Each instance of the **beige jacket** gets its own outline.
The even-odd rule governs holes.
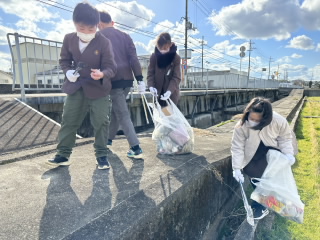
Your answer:
[[[231,149],[232,159],[232,163],[233,169],[241,169],[245,167],[250,161],[254,155],[259,146],[261,139],[265,146],[269,146],[277,148],[284,154],[289,154],[294,155],[294,151],[292,143],[292,137],[291,130],[288,123],[286,119],[277,113],[273,111],[273,118],[270,124],[265,127],[261,130],[254,130],[250,128],[247,121],[241,127],[240,121],[236,124],[233,135]]]

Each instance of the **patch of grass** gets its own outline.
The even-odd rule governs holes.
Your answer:
[[[299,147],[299,152],[296,157],[297,161],[293,168],[293,171],[300,196],[305,205],[304,222],[303,224],[299,224],[281,217],[277,215],[273,224],[272,230],[267,233],[266,230],[262,230],[257,234],[257,239],[267,239],[260,236],[268,236],[268,239],[279,239],[283,240],[287,239],[300,240],[311,240],[320,239],[319,235],[320,229],[320,212],[319,208],[320,204],[320,127],[320,118],[303,118],[303,116],[320,116],[320,102],[315,102],[320,100],[320,97],[311,97],[307,99],[315,101],[305,102],[298,125],[296,133]]]
[[[231,122],[234,122],[236,120],[227,120],[229,121],[225,121],[220,123],[215,126],[218,127],[219,127]]]

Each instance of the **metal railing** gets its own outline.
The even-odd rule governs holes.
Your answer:
[[[182,80],[181,89],[189,90],[206,89],[254,89],[279,88],[279,81],[269,79],[269,80],[261,78],[252,78],[248,79],[247,75],[231,73],[228,71],[217,71],[209,69],[204,69],[196,67],[188,67],[187,74],[182,76],[183,82]]]
[[[55,41],[21,35],[17,33],[8,33],[7,38],[12,58],[13,78],[13,83],[12,90],[21,90],[21,96],[24,101],[25,97],[25,90],[55,90],[60,89],[64,79],[64,74],[59,65],[59,60],[62,43]]]
[[[30,90],[56,90],[60,89],[64,81],[65,76],[59,65],[59,61],[62,42],[55,41],[21,35],[17,33],[8,33],[7,38],[10,49],[12,59],[13,77],[13,83],[12,90],[21,90],[21,98],[25,102],[25,91]],[[182,81],[180,86],[182,90],[196,90],[227,89],[254,89],[279,88],[279,82],[274,80],[268,80],[260,78],[249,78],[245,75],[230,73],[230,71],[218,71],[189,66],[186,74],[181,64],[182,76]],[[149,56],[140,56],[139,59],[141,63],[144,79],[147,79],[147,70],[149,63]],[[136,82],[133,87],[136,88]]]

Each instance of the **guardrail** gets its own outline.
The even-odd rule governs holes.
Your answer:
[[[12,91],[16,90],[20,90],[22,100],[25,101],[25,91],[30,90],[47,90],[47,91],[60,89],[64,81],[65,76],[59,65],[59,61],[62,42],[55,41],[21,35],[17,33],[8,33],[7,38],[10,49],[12,59],[13,77]],[[186,70],[181,64],[182,77],[182,81],[180,86],[182,90],[236,89],[252,89],[279,88],[279,82],[274,80],[268,80],[260,78],[249,78],[245,75],[231,73],[230,71],[217,71],[209,69],[205,69],[189,66]],[[139,59],[140,60],[144,77],[146,79],[147,70],[149,62],[149,56],[140,56]],[[135,83],[134,88],[137,88]]]
[[[59,66],[59,61],[60,51],[62,44],[61,42],[26,36],[21,35],[17,33],[8,33],[7,38],[10,49],[12,59],[13,75],[13,81],[12,90],[21,90],[22,99],[25,99],[25,90],[56,90],[60,88],[64,80],[64,75]]]

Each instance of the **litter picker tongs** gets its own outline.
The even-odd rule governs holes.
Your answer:
[[[254,221],[253,212],[251,207],[248,203],[248,201],[244,190],[243,185],[241,181],[239,181],[241,188],[241,193],[244,204],[245,209],[247,214],[247,222],[252,226],[254,226]]]
[[[88,66],[86,64],[82,62],[78,62],[77,66],[73,74],[74,75],[75,75],[81,70],[86,67]]]

